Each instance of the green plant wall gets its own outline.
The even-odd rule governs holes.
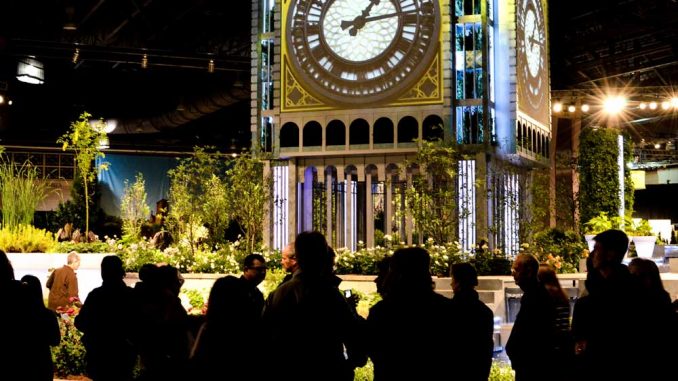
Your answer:
[[[620,186],[618,178],[617,160],[618,152],[617,142],[618,130],[607,128],[587,128],[582,131],[580,138],[580,151],[577,163],[580,177],[580,183],[578,199],[580,214],[580,226],[601,212],[605,212],[609,215],[617,215],[620,204],[618,195]],[[627,214],[632,213],[633,203],[633,186],[628,168],[625,167],[625,182],[624,186],[625,200],[625,209]],[[625,137],[625,162],[628,161],[632,147],[629,139]]]

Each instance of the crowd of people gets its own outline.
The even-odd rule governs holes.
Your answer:
[[[146,264],[139,272],[140,281],[132,288],[125,285],[123,263],[118,256],[105,256],[101,264],[102,285],[89,293],[75,321],[86,350],[88,376],[95,380],[255,380],[348,381],[354,379],[354,369],[372,359],[375,381],[404,380],[488,380],[493,356],[493,314],[474,291],[479,282],[475,268],[466,262],[452,265],[452,300],[435,292],[429,269],[430,257],[426,249],[414,247],[400,249],[380,263],[375,285],[382,299],[372,307],[366,320],[356,312],[355,299],[338,291],[341,279],[334,274],[334,252],[319,232],[303,232],[282,253],[282,264],[289,274],[266,299],[257,287],[267,275],[266,258],[254,253],[245,258],[241,277],[225,276],[215,282],[210,292],[206,316],[198,321],[189,318],[178,297],[184,279],[175,267]],[[623,232],[612,230],[596,235],[596,246],[589,259],[586,285],[587,295],[577,301],[572,319],[568,300],[553,269],[529,255],[519,255],[512,266],[515,282],[523,291],[521,306],[505,349],[519,381],[542,380],[670,380],[670,360],[677,358],[678,320],[653,261],[635,259],[628,267],[621,264],[629,241]],[[29,275],[16,282],[8,257],[0,251],[0,295],[13,306],[12,313],[0,315],[9,354],[0,358],[6,379],[52,380],[50,347],[59,344],[59,331],[55,313],[77,290],[77,278],[72,282],[80,260],[76,253],[69,254],[67,265],[54,271],[49,280],[49,309],[44,306],[40,281]],[[140,374],[133,373],[140,363]]]

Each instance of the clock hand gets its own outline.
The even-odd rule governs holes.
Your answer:
[[[364,19],[368,17],[371,11],[372,7],[379,4],[381,0],[370,0],[370,4],[361,12],[361,15],[356,17],[353,21],[353,28],[349,32],[350,36],[355,36],[359,29],[363,27],[365,23]]]
[[[412,14],[419,12],[415,10],[415,11],[398,12],[394,13],[375,16],[369,17],[357,16],[354,20],[350,21],[345,20],[341,22],[341,26],[342,30],[346,30],[347,28],[352,27],[355,29],[361,29],[367,22],[380,20],[397,16],[401,15]],[[350,35],[355,35],[354,33]]]

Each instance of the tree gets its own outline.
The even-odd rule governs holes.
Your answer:
[[[416,157],[415,163],[419,165],[424,174],[412,178],[412,186],[406,190],[405,195],[407,209],[411,214],[419,231],[426,237],[433,238],[435,242],[441,243],[452,242],[456,238],[457,214],[457,198],[455,186],[456,173],[459,157],[453,147],[441,141],[430,142],[422,141]],[[459,211],[460,215],[466,211]]]
[[[80,115],[77,121],[71,123],[69,130],[57,140],[57,144],[62,144],[62,150],[69,150],[73,152],[75,156],[76,166],[76,173],[81,179],[84,185],[85,209],[85,237],[89,231],[89,214],[90,200],[92,188],[90,185],[95,179],[100,170],[108,170],[108,163],[103,162],[95,166],[95,159],[106,157],[100,148],[100,142],[106,138],[106,134],[104,130],[105,125],[102,120],[91,123],[89,113],[85,112]]]
[[[147,196],[143,174],[137,173],[134,184],[130,185],[127,179],[124,183],[124,191],[121,203],[121,216],[123,220],[123,228],[125,235],[137,238],[139,237],[143,221],[150,215],[150,209],[146,203]]]
[[[261,239],[261,229],[270,195],[270,179],[263,176],[263,165],[261,161],[248,154],[243,154],[233,160],[231,168],[227,172],[228,187],[226,189],[229,208],[229,215],[236,221],[244,235],[248,250],[253,251],[255,246]]]
[[[207,238],[213,245],[222,242],[230,219],[225,199],[225,172],[223,160],[218,159],[222,156],[217,152],[207,152],[211,147],[195,147],[193,155],[187,158],[181,159],[177,167],[169,171],[170,182],[168,224],[171,232],[177,238],[186,237],[190,245],[191,252],[195,254],[195,246],[200,237],[196,236],[197,230],[205,224],[209,226],[210,233]]]

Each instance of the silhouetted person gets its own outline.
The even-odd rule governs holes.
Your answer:
[[[205,323],[202,324],[191,354],[191,377],[202,380],[243,379],[258,380],[261,370],[256,371],[244,365],[249,363],[254,353],[262,349],[262,341],[257,338],[262,330],[259,318],[254,319],[249,312],[250,302],[247,286],[237,278],[232,276],[220,278],[214,283],[210,293]]]
[[[448,364],[452,356],[451,349],[453,342],[450,329],[451,313],[450,300],[434,292],[430,272],[430,257],[427,251],[421,248],[397,249],[390,260],[390,269],[384,283],[385,297],[370,309],[367,321],[368,328],[367,341],[368,353],[374,364],[374,381],[405,380],[435,380],[450,379],[450,368],[439,364]],[[442,329],[435,329],[436,334],[430,334],[434,327],[446,327]]]
[[[173,380],[182,378],[187,367],[190,350],[189,337],[189,325],[187,313],[181,304],[179,295],[183,280],[176,268],[171,266],[161,266],[151,272],[152,276],[143,281],[146,285],[135,291],[137,298],[141,303],[138,329],[139,335],[137,339],[141,363],[141,380]]]
[[[350,307],[338,289],[336,280],[332,268],[334,261],[324,236],[317,232],[305,232],[298,235],[295,241],[295,251],[300,268],[289,281],[282,284],[269,295],[264,313],[265,329],[271,334],[270,347],[275,351],[271,356],[270,379],[312,381],[310,380],[345,381],[353,379],[353,369],[356,363],[352,361],[353,345],[357,321]],[[294,327],[294,336],[290,336],[289,327]],[[346,346],[349,359],[345,357],[344,346]]]
[[[622,262],[628,248],[628,238],[624,232],[617,230],[608,230],[594,236],[595,244],[591,255],[589,272],[586,283],[588,294],[577,301],[573,314],[572,329],[575,340],[575,350],[578,366],[577,375],[580,380],[622,380],[645,379],[642,375],[648,366],[655,364],[642,364],[635,359],[632,367],[626,366],[623,361],[636,353],[638,349],[639,339],[644,329],[638,324],[639,310],[639,296],[627,268]]]
[[[294,273],[299,269],[298,263],[294,249],[294,242],[290,242],[282,251],[281,256],[281,263],[282,267],[286,272],[286,274],[281,283],[281,284],[288,281],[292,278]]]
[[[377,267],[378,273],[374,280],[376,287],[377,292],[383,299],[385,296],[384,283],[390,269],[390,262],[391,256],[386,256],[377,263]]]
[[[75,251],[68,253],[67,260],[67,264],[60,268],[54,270],[48,279],[46,286],[49,290],[48,305],[49,308],[56,311],[60,307],[67,307],[71,304],[70,298],[79,298],[78,283],[77,276],[75,272],[80,267],[80,257]]]
[[[244,284],[248,294],[249,302],[247,306],[250,313],[253,318],[258,318],[261,316],[264,306],[264,299],[263,295],[257,286],[266,278],[267,268],[265,260],[263,256],[259,254],[249,254],[244,260],[243,273],[240,278],[240,279]]]
[[[54,312],[46,308],[44,303],[41,283],[37,277],[30,275],[25,275],[21,280],[25,292],[27,313],[25,324],[26,329],[22,333],[21,342],[15,344],[15,349],[21,350],[23,366],[22,379],[40,381],[53,380],[54,374],[52,356],[50,347],[58,345],[61,337],[57,317]]]
[[[452,375],[449,379],[456,380],[479,381],[488,379],[492,362],[494,321],[492,311],[480,300],[475,288],[478,284],[477,272],[473,266],[468,263],[453,264],[451,271],[454,295],[451,303],[452,309],[449,327],[453,338],[450,370]]]
[[[678,317],[673,310],[670,297],[664,288],[657,265],[654,261],[642,258],[636,258],[631,261],[628,268],[640,296],[639,303],[641,312],[639,316],[640,320],[633,323],[643,330],[640,340],[639,346],[634,354],[636,358],[643,359],[646,369],[642,376],[646,379],[666,380],[672,378],[672,363],[678,356],[676,345],[678,341]]]
[[[27,299],[24,288],[14,278],[14,273],[13,268],[9,260],[4,251],[0,250],[0,298],[6,306],[11,306],[11,311],[6,311],[0,315],[0,325],[3,331],[0,343],[0,370],[3,379],[12,380],[14,379],[19,380],[24,379],[23,372],[25,367],[21,362],[23,358],[21,352],[16,350],[16,343],[20,343],[24,339],[24,335],[26,328],[25,323],[28,312]]]
[[[132,380],[132,371],[136,362],[136,349],[133,344],[134,320],[137,311],[133,291],[123,281],[125,274],[122,261],[119,256],[105,256],[101,263],[102,286],[96,288],[89,293],[75,321],[76,328],[83,332],[82,340],[86,350],[87,366],[87,373],[95,381],[104,380],[117,381]]]
[[[522,254],[517,256],[512,269],[514,280],[523,292],[520,309],[515,321],[506,347],[506,351],[516,375],[516,381],[541,381],[549,378],[551,373],[557,371],[553,368],[556,336],[553,330],[553,322],[555,318],[555,305],[545,288],[540,285],[537,278],[539,263],[532,255]]]
[[[551,298],[555,309],[555,314],[551,323],[554,336],[554,361],[557,365],[558,372],[553,372],[549,375],[554,381],[559,380],[568,380],[573,377],[572,368],[574,361],[574,344],[570,330],[570,305],[568,296],[562,288],[555,271],[552,266],[545,264],[540,264],[538,272],[538,279],[541,285],[547,291]]]

